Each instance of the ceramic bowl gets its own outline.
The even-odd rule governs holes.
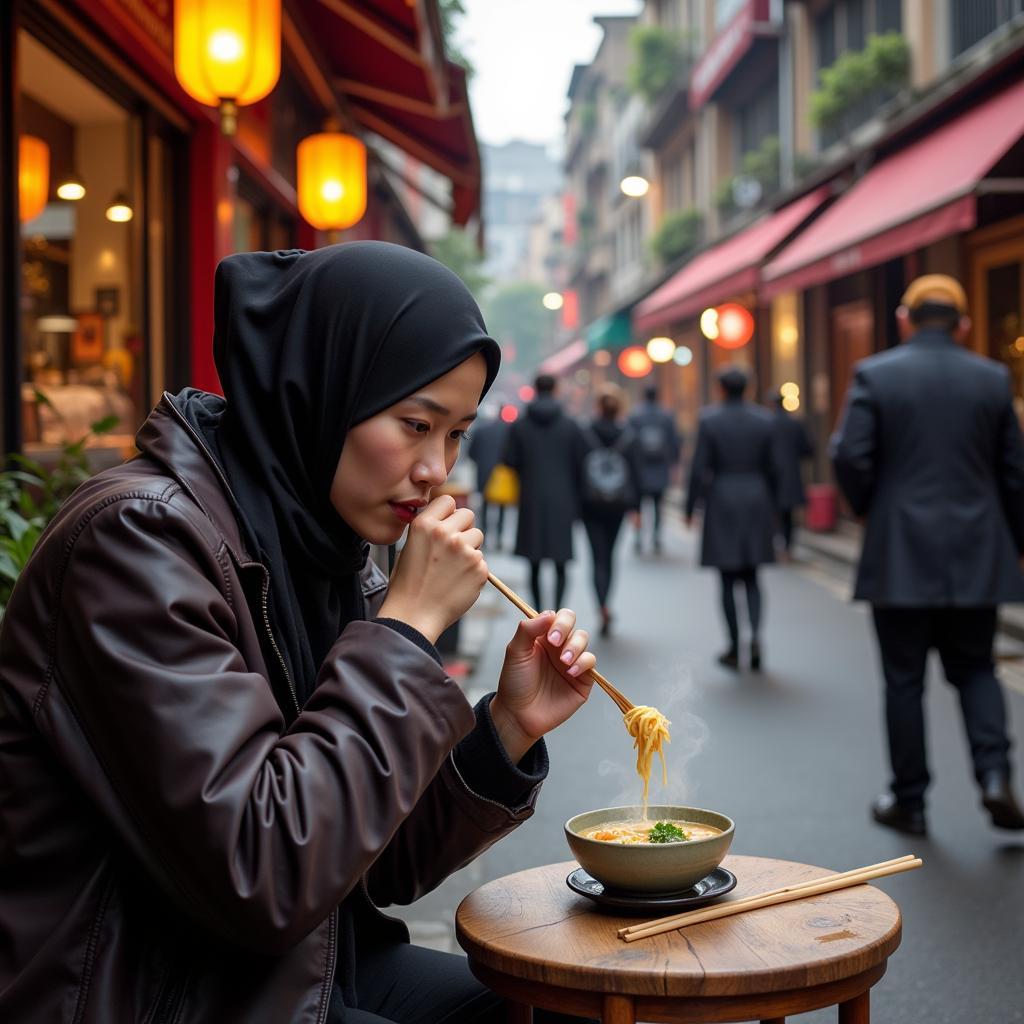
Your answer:
[[[734,838],[735,824],[727,815],[706,809],[673,805],[649,805],[647,811],[648,821],[683,820],[712,826],[721,830],[721,834],[708,838],[675,843],[626,845],[584,838],[582,832],[607,823],[637,820],[642,817],[642,808],[638,806],[603,808],[578,814],[564,823],[566,838],[574,856],[587,873],[610,889],[626,893],[669,894],[688,889],[713,871],[725,857]]]

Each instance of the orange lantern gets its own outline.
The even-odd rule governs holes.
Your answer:
[[[717,317],[718,335],[714,340],[721,347],[727,349],[734,349],[742,347],[751,340],[754,330],[754,320],[752,314],[743,306],[733,303],[728,303],[717,307],[718,319]]]
[[[618,368],[623,375],[629,378],[641,378],[647,376],[653,368],[653,363],[643,346],[631,346],[624,349],[619,355],[617,362]]]
[[[237,107],[251,104],[265,97],[275,86],[279,78],[281,51],[281,0],[174,0],[174,66],[177,79],[188,94],[204,105],[221,108],[221,130],[227,135],[234,135],[237,124]]]
[[[46,142],[39,138],[29,135],[22,135],[19,139],[19,219],[23,222],[30,221],[43,212],[47,204],[49,189],[49,174],[50,150]]]
[[[365,145],[353,136],[334,131],[328,131],[302,139],[297,149],[298,198],[300,213],[314,227],[321,230],[340,230],[356,224],[365,213],[367,202],[367,162]]]

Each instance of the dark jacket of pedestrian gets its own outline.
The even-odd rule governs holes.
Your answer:
[[[507,441],[508,425],[499,416],[489,420],[478,421],[471,429],[467,455],[474,463],[476,471],[476,488],[479,493],[483,494],[495,466],[500,462]]]
[[[1024,445],[1012,402],[1008,369],[965,349],[942,330],[921,330],[901,346],[864,360],[856,366],[843,420],[831,444],[837,481],[856,515],[867,517],[864,543],[854,597],[885,606],[987,606],[1024,599],[1024,581],[1017,560],[1024,547]]]
[[[772,414],[776,446],[776,461],[778,476],[776,491],[777,507],[781,510],[791,510],[807,503],[801,471],[801,462],[813,454],[813,446],[804,423],[796,418],[779,406]]]
[[[687,517],[691,517],[698,504],[703,504],[701,564],[725,570],[739,570],[774,561],[773,539],[776,507],[774,494],[777,476],[772,416],[765,410],[734,396],[706,410],[701,415],[694,455],[690,468],[686,506]]]
[[[580,517],[580,498],[578,488],[578,470],[583,441],[579,425],[565,414],[560,403],[553,396],[541,395],[527,406],[524,413],[510,428],[503,461],[518,472],[520,480],[520,499],[515,553],[535,563],[548,558],[560,564],[572,559],[572,525]]]
[[[680,437],[673,416],[654,401],[645,401],[630,416],[629,423],[636,437],[636,463],[641,497],[661,495],[669,485],[671,470],[679,460],[681,449]]]

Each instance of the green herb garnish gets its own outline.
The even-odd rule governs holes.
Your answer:
[[[683,842],[688,841],[688,835],[674,824],[667,822],[657,822],[649,831],[648,835],[650,843],[666,843]]]

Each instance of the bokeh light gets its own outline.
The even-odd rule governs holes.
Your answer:
[[[700,329],[703,335],[710,340],[714,341],[719,337],[718,310],[714,308],[707,308],[702,312],[699,322]]]
[[[513,404],[506,404],[502,406],[500,414],[502,420],[507,423],[515,422],[518,419],[519,413],[518,409]]]
[[[620,371],[626,377],[635,379],[647,376],[653,368],[653,364],[645,349],[640,346],[630,346],[623,350],[619,355],[617,363]]]
[[[542,299],[542,303],[546,309],[553,311],[559,310],[563,307],[564,301],[562,294],[556,291],[552,291],[545,294]]]
[[[649,189],[649,182],[644,177],[636,175],[625,176],[620,183],[620,189],[622,193],[629,197],[638,198],[646,195]]]
[[[781,385],[779,389],[780,395],[786,397],[799,398],[800,392],[799,386],[794,382],[786,382]]]
[[[603,349],[598,351],[594,354],[593,361],[595,366],[602,367],[606,367],[610,365],[611,361],[611,353],[608,351]]]
[[[520,399],[525,402],[532,401],[535,396],[535,391],[534,387],[528,384],[524,384],[519,389],[518,394]]]
[[[671,338],[665,337],[654,337],[647,342],[646,349],[648,355],[653,362],[661,364],[670,362],[674,355],[676,348],[676,344]]]
[[[677,347],[672,359],[678,366],[687,366],[691,364],[693,360],[693,352],[687,345],[681,345]]]
[[[718,307],[717,312],[718,337],[714,339],[719,346],[728,349],[734,349],[742,347],[749,342],[753,335],[754,327],[754,320],[752,314],[743,306],[733,303],[728,303]]]

